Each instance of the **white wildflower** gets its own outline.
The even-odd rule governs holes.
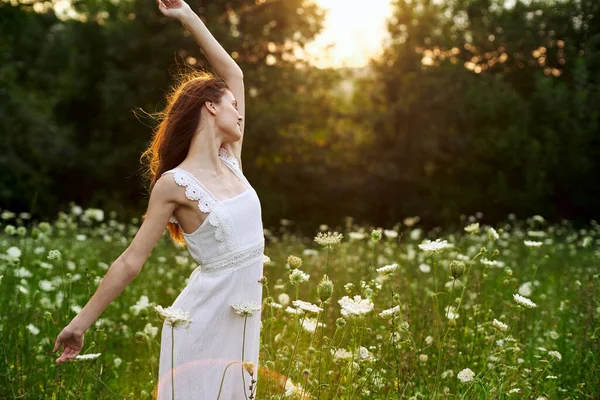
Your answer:
[[[335,244],[339,244],[343,238],[343,234],[336,232],[328,232],[324,234],[323,232],[319,232],[314,239],[317,243],[325,247],[326,248],[331,249]]]
[[[470,369],[469,368],[465,368],[457,374],[457,378],[462,382],[465,383],[469,382],[473,380],[475,376],[474,372]]]
[[[286,293],[282,293],[278,296],[278,300],[281,305],[286,306],[289,304],[290,300],[290,296]]]
[[[343,317],[359,316],[367,313],[373,310],[374,305],[372,301],[368,298],[362,299],[360,295],[356,295],[352,298],[345,296],[337,302],[341,305],[341,313]]]
[[[384,234],[387,238],[391,238],[392,239],[397,237],[399,233],[394,230],[386,230],[388,229],[384,230]]]
[[[513,297],[516,302],[520,305],[527,308],[532,308],[536,307],[536,304],[534,303],[529,299],[518,294],[513,294]]]
[[[556,360],[561,361],[562,359],[562,355],[557,351],[548,351],[548,355],[552,358]]]
[[[398,268],[398,264],[396,263],[392,263],[394,264],[386,265],[384,266],[376,269],[377,272],[381,274],[383,274],[390,273],[394,271]]]
[[[146,295],[142,295],[135,305],[131,306],[130,305],[130,309],[137,317],[141,311],[146,309],[150,307],[151,305],[147,296]]]
[[[291,307],[288,306],[284,311],[290,314],[296,315],[300,315],[304,314],[304,311],[300,309],[295,309]]]
[[[176,326],[182,325],[187,326],[192,322],[189,318],[189,312],[186,312],[180,309],[176,309],[171,306],[165,309],[159,305],[153,307],[158,313],[169,325]]]
[[[506,332],[508,329],[508,325],[501,322],[496,319],[494,319],[492,323],[493,327],[503,332]]]
[[[391,319],[392,317],[400,312],[400,307],[398,304],[397,306],[387,309],[386,309],[379,313],[379,316],[383,319]]]
[[[308,281],[310,275],[298,269],[294,269],[289,275],[290,284],[297,285],[300,283]]]
[[[232,305],[232,307],[238,315],[243,316],[251,316],[256,312],[260,311],[261,310],[261,306],[255,302],[251,301],[247,302],[242,302],[238,304]]]
[[[313,313],[318,313],[323,310],[322,308],[315,305],[309,302],[301,301],[303,300],[296,300],[292,302],[294,306],[305,311]]]
[[[434,241],[426,240],[421,244],[417,246],[422,250],[427,251],[432,253],[436,253],[442,250],[449,248],[450,248],[454,245],[448,243],[446,240],[437,239]]]
[[[479,230],[480,226],[479,222],[476,222],[465,227],[464,230],[468,233],[477,233]]]
[[[9,257],[17,259],[21,258],[22,252],[19,248],[15,246],[10,246],[12,247],[8,248],[6,252]]]
[[[78,355],[72,359],[75,360],[79,361],[92,360],[98,358],[101,354],[102,353],[96,353],[94,354]]]
[[[350,232],[348,236],[349,236],[349,239],[354,240],[360,240],[365,238],[366,236],[364,233],[360,232]]]
[[[317,325],[317,319],[309,318],[304,318],[302,322],[302,328],[306,331],[310,333],[314,333],[316,329]],[[326,325],[322,322],[318,322],[318,326],[323,327]]]
[[[532,293],[532,282],[526,282],[519,286],[518,293],[523,296],[530,296]]]
[[[429,273],[431,271],[431,267],[427,264],[423,263],[419,265],[419,270],[424,273]]]
[[[29,331],[30,333],[34,335],[38,335],[40,331],[36,326],[30,323],[26,327]]]
[[[543,243],[544,242],[535,241],[531,241],[525,240],[524,243],[527,247],[540,247]]]

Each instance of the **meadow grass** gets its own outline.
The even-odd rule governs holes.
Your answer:
[[[255,399],[421,399],[444,398],[471,399],[591,399],[600,397],[600,307],[599,226],[593,220],[588,228],[575,230],[568,221],[551,226],[539,215],[520,221],[512,217],[496,228],[480,224],[482,215],[468,217],[461,232],[423,231],[414,217],[382,230],[358,226],[349,217],[337,230],[321,224],[314,239],[292,235],[287,219],[275,232],[264,229],[267,242],[264,265],[261,344]],[[72,205],[70,213],[60,213],[54,222],[32,223],[27,213],[2,212],[0,242],[0,343],[4,362],[0,366],[0,399],[150,399],[157,383],[161,321],[152,306],[172,304],[197,265],[185,249],[173,244],[165,232],[140,274],[108,308],[86,334],[83,352],[89,356],[56,366],[57,353],[51,353],[57,335],[88,301],[113,261],[124,251],[139,228],[140,220],[119,221],[116,214]]]

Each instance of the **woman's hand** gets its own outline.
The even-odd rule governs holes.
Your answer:
[[[56,360],[56,364],[67,361],[73,358],[78,355],[81,350],[83,346],[84,340],[84,332],[78,331],[69,325],[64,328],[58,336],[56,340],[53,352],[55,352],[60,349],[61,344],[64,345],[63,351],[59,358]]]
[[[182,0],[157,0],[157,2],[159,9],[165,16],[179,20],[184,16],[188,14],[191,10],[188,4]]]

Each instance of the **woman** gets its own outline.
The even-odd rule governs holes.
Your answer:
[[[149,173],[152,179],[148,208],[141,227],[130,245],[112,265],[94,295],[81,311],[57,337],[54,352],[65,346],[56,363],[74,358],[82,349],[85,331],[94,323],[104,310],[140,272],[144,263],[167,226],[173,240],[187,246],[189,253],[200,265],[192,274],[188,284],[174,302],[172,307],[189,313],[190,325],[181,326],[164,323],[161,340],[158,399],[216,399],[220,392],[220,399],[239,399],[252,398],[250,387],[257,377],[260,327],[260,312],[242,319],[231,306],[244,302],[262,303],[262,286],[259,281],[263,273],[264,241],[260,202],[256,193],[242,173],[241,152],[244,127],[244,88],[242,71],[210,33],[197,15],[181,0],[158,0],[158,8],[164,15],[179,20],[193,35],[219,77],[202,72],[188,75],[168,97],[168,103],[150,146],[142,156],[149,158]]]

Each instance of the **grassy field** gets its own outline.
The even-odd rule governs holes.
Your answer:
[[[256,399],[422,399],[443,398],[476,399],[600,399],[600,307],[599,226],[594,222],[586,229],[574,230],[567,221],[553,226],[537,215],[521,222],[512,218],[493,228],[483,224],[482,215],[465,218],[462,232],[422,231],[417,218],[408,218],[395,226],[376,229],[354,225],[350,217],[339,227],[316,226],[314,239],[290,235],[290,221],[283,220],[275,232],[266,231],[261,348]],[[61,213],[54,222],[31,223],[28,215],[2,210],[0,242],[0,329],[3,362],[0,366],[0,399],[151,399],[157,380],[161,321],[153,306],[169,306],[184,287],[196,263],[165,234],[132,284],[112,303],[85,336],[84,359],[57,365],[52,350],[57,334],[89,300],[112,262],[128,247],[141,221],[120,222],[115,214],[73,206],[69,214]]]

